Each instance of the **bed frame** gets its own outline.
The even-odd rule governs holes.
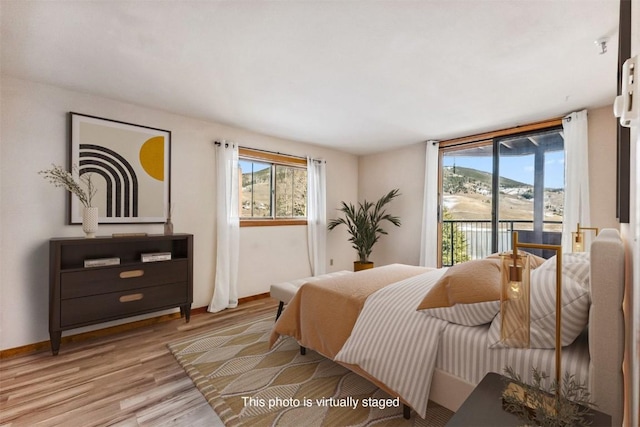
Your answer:
[[[592,399],[599,410],[612,416],[612,426],[622,425],[624,400],[623,385],[623,361],[625,336],[624,326],[623,303],[625,276],[625,257],[624,246],[618,231],[614,229],[603,229],[593,242],[590,249],[591,255],[591,302],[589,324],[589,349],[590,355],[589,378],[589,387]],[[437,368],[433,375],[430,394],[431,400],[453,411],[457,410],[476,386]]]

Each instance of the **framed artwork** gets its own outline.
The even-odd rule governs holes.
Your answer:
[[[70,112],[71,128],[71,165],[75,178],[91,176],[91,181],[97,191],[91,205],[98,207],[99,223],[164,223],[169,213],[170,199],[170,162],[171,132],[164,130],[117,121]],[[75,197],[71,197],[71,202],[69,220],[70,224],[80,224],[82,220],[82,205]]]

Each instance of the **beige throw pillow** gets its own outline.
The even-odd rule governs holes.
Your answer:
[[[486,259],[469,261],[451,266],[427,294],[418,307],[419,310],[443,307],[450,307],[456,304],[472,304],[482,302],[500,300],[500,259]]]

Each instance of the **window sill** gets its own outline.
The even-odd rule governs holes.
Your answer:
[[[302,225],[307,225],[307,219],[264,219],[262,220],[240,220],[240,227],[246,227],[269,226],[279,226]]]

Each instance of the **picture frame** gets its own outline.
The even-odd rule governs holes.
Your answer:
[[[171,131],[72,112],[70,112],[70,168],[75,179],[85,174],[91,174],[92,182],[97,190],[92,205],[98,207],[98,224],[115,224],[164,223],[169,215],[170,200],[171,142]],[[70,197],[69,224],[82,224],[82,204],[74,197]]]

